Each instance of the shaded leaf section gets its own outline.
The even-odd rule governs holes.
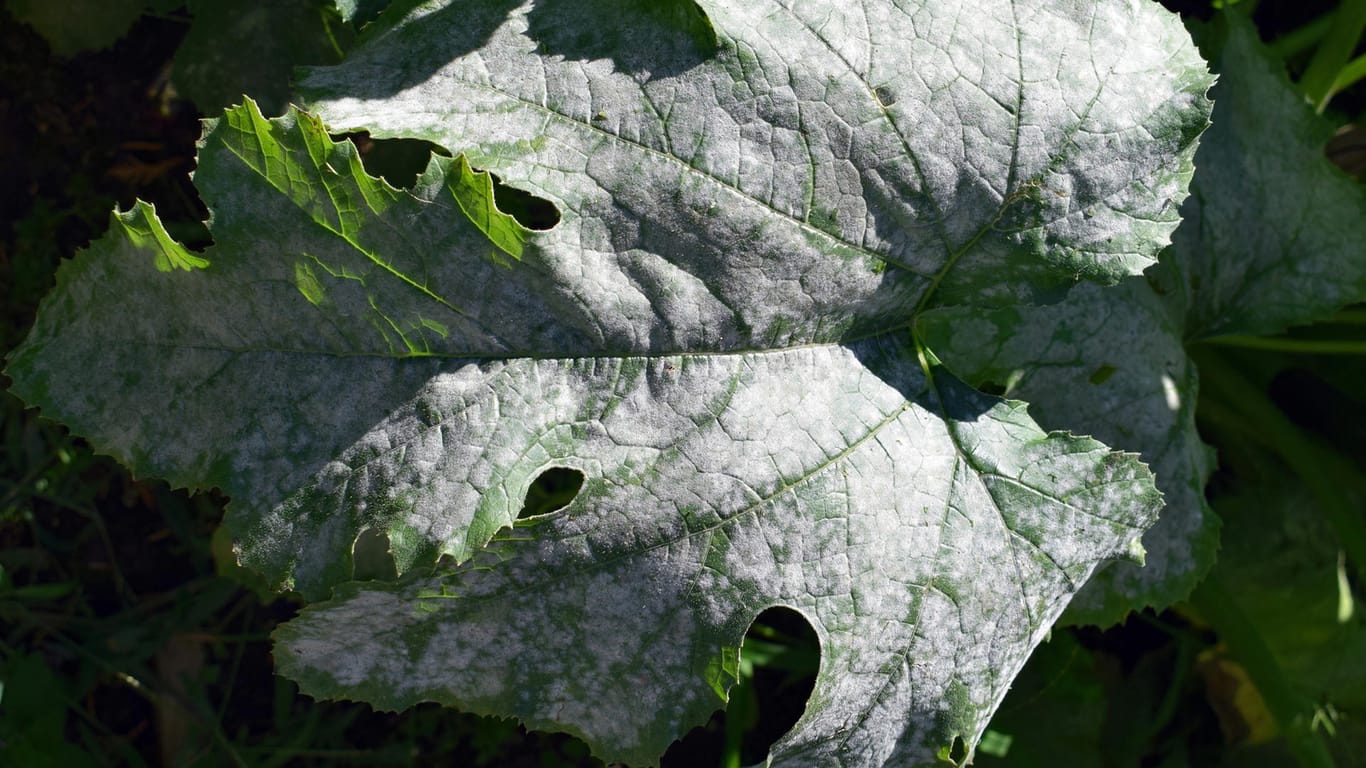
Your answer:
[[[288,104],[294,66],[305,64],[329,64],[339,62],[355,34],[342,20],[332,0],[275,0],[265,3],[241,3],[218,0],[191,0],[186,4],[194,20],[173,62],[171,78],[179,94],[191,100],[202,113],[214,114],[231,105],[241,104],[244,94],[256,100],[269,115],[283,114]]]
[[[298,115],[267,122],[250,102],[208,125],[197,175],[207,202],[217,210],[211,225],[217,244],[199,255],[173,241],[144,202],[112,218],[110,232],[62,270],[30,337],[8,360],[17,393],[90,438],[136,471],[191,487],[220,487],[233,497],[226,522],[242,540],[242,558],[273,581],[322,597],[328,584],[349,578],[351,543],[364,528],[379,527],[399,543],[399,567],[433,561],[442,548],[464,557],[464,532],[432,527],[430,511],[416,538],[392,505],[345,511],[330,506],[292,520],[269,512],[293,497],[341,455],[361,467],[377,449],[373,444],[353,446],[443,366],[441,358],[500,353],[506,346],[478,316],[460,310],[490,296],[484,287],[501,279],[511,295],[522,287],[508,276],[507,239],[532,235],[489,203],[475,220],[465,214],[456,197],[488,196],[487,175],[472,171],[462,158],[440,158],[419,181],[420,198],[365,175],[352,144],[331,142],[316,119]],[[527,299],[487,313],[512,332],[535,334],[527,318],[548,313]],[[448,250],[425,254],[409,247],[415,241],[448,243]],[[466,254],[444,272],[429,268],[429,259],[451,259]],[[540,283],[539,275],[527,269],[525,283]],[[69,373],[102,370],[101,378]]]
[[[1281,724],[1281,737],[1322,741],[1340,766],[1366,765],[1359,746],[1366,743],[1366,725],[1348,715],[1366,705],[1366,624],[1363,620],[1360,583],[1347,576],[1354,565],[1342,559],[1343,542],[1321,514],[1314,514],[1319,503],[1302,487],[1277,477],[1294,477],[1281,466],[1265,466],[1262,470],[1280,470],[1279,474],[1266,474],[1246,492],[1220,499],[1218,508],[1236,528],[1230,527],[1216,572],[1236,599],[1247,620],[1273,654],[1294,705],[1294,722]],[[1343,493],[1360,505],[1365,485],[1360,474],[1341,476]]]
[[[922,325],[927,341],[951,369],[975,384],[1008,385],[1008,393],[1031,402],[1031,410],[1045,427],[1095,435],[1109,444],[1140,452],[1153,467],[1168,504],[1158,525],[1145,535],[1146,568],[1118,564],[1106,570],[1077,598],[1068,614],[1072,621],[1105,625],[1118,621],[1130,608],[1165,608],[1184,598],[1215,561],[1219,523],[1204,501],[1204,486],[1212,465],[1196,433],[1193,416],[1197,374],[1183,343],[1219,335],[1274,333],[1322,317],[1366,295],[1365,233],[1366,195],[1323,156],[1323,143],[1332,130],[1300,97],[1244,18],[1226,13],[1222,21],[1213,125],[1196,153],[1197,175],[1170,250],[1144,279],[1129,279],[1117,290],[1101,292],[1079,287],[1060,305],[989,313],[928,313]]]
[[[1222,75],[1212,94],[1217,104],[1213,124],[1195,159],[1200,169],[1182,213],[1184,220],[1174,239],[1178,267],[1184,275],[1189,316],[1185,335],[1193,339],[1245,334],[1268,334],[1326,317],[1343,306],[1366,298],[1366,191],[1327,159],[1323,150],[1335,127],[1316,113],[1287,79],[1283,63],[1264,48],[1250,22],[1237,14],[1224,14],[1214,33],[1221,46],[1216,68]]]

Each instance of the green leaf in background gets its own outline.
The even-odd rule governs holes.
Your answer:
[[[748,623],[775,604],[799,609],[822,641],[821,670],[805,716],[775,749],[775,761],[801,765],[920,765],[969,753],[1018,667],[1099,561],[1131,555],[1161,502],[1144,465],[1091,439],[1040,430],[1017,402],[986,397],[958,383],[911,334],[921,310],[957,304],[997,308],[1060,295],[1081,277],[1114,284],[1149,265],[1175,225],[1210,79],[1179,24],[1154,5],[1109,2],[936,3],[909,12],[881,3],[817,17],[773,3],[599,3],[434,4],[381,16],[341,67],[310,72],[304,93],[333,129],[428,139],[445,148],[406,191],[366,175],[350,142],[333,143],[319,118],[294,111],[267,121],[250,101],[206,126],[195,181],[212,213],[213,247],[196,255],[171,240],[147,204],[115,216],[112,232],[64,268],[29,338],[8,363],[16,391],[140,472],[232,495],[227,520],[244,563],[322,603],[279,631],[278,658],[311,692],[398,707],[429,698],[578,733],[603,757],[650,764],[668,743],[725,701]],[[523,500],[540,474],[560,466],[583,474],[583,490],[561,511],[518,521]],[[373,546],[386,540],[398,582],[346,582],[375,573]]]
[[[1182,213],[1184,221],[1174,238],[1175,264],[1183,274],[1189,314],[1186,325],[1187,339],[1270,333],[1323,318],[1347,304],[1366,300],[1366,191],[1328,160],[1323,149],[1335,127],[1317,114],[1288,80],[1282,63],[1264,48],[1250,22],[1237,13],[1222,14],[1227,29],[1216,28],[1211,45],[1222,45],[1214,68],[1223,74],[1212,94],[1217,104],[1213,126],[1203,141],[1196,163],[1200,169]]]
[[[293,69],[300,65],[337,63],[354,38],[354,26],[367,22],[381,11],[388,2],[343,2],[340,7],[331,0],[276,0],[266,3],[241,3],[234,0],[189,0],[188,31],[175,58],[172,78],[178,93],[193,102],[200,111],[211,114],[241,101],[244,94],[252,96],[269,115],[283,112],[289,98]],[[135,21],[144,14],[167,13],[182,4],[172,0],[10,0],[9,9],[16,19],[34,27],[60,57],[108,47],[127,33]]]
[[[1285,725],[1304,734],[1317,734],[1334,755],[1337,766],[1366,766],[1366,758],[1357,747],[1366,742],[1366,725],[1355,714],[1366,710],[1366,625],[1359,604],[1344,616],[1339,609],[1343,594],[1338,575],[1341,544],[1322,515],[1314,514],[1316,501],[1301,489],[1267,474],[1245,494],[1222,499],[1219,508],[1230,524],[1215,572],[1236,597],[1238,606],[1274,655],[1297,707],[1298,720]],[[1354,495],[1359,507],[1363,497],[1359,491]],[[1360,476],[1350,479],[1360,488]]]
[[[1003,766],[1010,768],[1048,768],[1064,762],[1070,768],[1103,768],[1108,748],[1102,734],[1110,703],[1093,655],[1068,632],[1056,632],[1048,640],[1040,644],[1012,685],[1011,692],[991,722],[991,729],[1010,740],[1003,743],[1004,755],[979,754],[973,763],[980,768]]]
[[[145,0],[65,0],[61,3],[50,0],[8,0],[7,7],[16,20],[29,24],[42,35],[58,56],[72,56],[81,52],[106,48],[126,34],[136,20],[151,7],[163,12],[177,5],[169,0],[150,3]]]
[[[7,654],[0,666],[0,759],[7,765],[35,768],[79,768],[101,765],[92,755],[67,739],[65,732],[70,694],[66,680],[58,677],[40,655]]]
[[[175,58],[171,79],[179,93],[194,102],[203,113],[213,114],[227,106],[241,103],[244,94],[250,95],[270,116],[282,113],[288,101],[293,68],[302,64],[324,64],[337,62],[351,42],[352,29],[342,21],[332,0],[276,0],[264,3],[244,3],[221,0],[189,0],[188,7],[194,20]]]

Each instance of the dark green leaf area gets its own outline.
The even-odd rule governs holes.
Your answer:
[[[55,54],[62,56],[70,56],[83,52],[107,47],[127,33],[136,19],[152,4],[145,0],[69,0],[59,3],[42,0],[9,0],[8,11],[17,21],[29,24],[43,36]],[[175,4],[163,0],[155,5],[168,7],[159,10],[168,10]]]
[[[693,0],[540,0],[528,15],[528,31],[541,54],[583,61],[606,59],[623,71],[663,76],[698,64],[715,53],[717,46],[716,33],[704,10]]]
[[[1265,644],[1275,664],[1249,668],[1276,718],[1282,736],[1300,756],[1313,750],[1327,750],[1341,766],[1361,766],[1360,744],[1366,744],[1366,728],[1347,715],[1366,706],[1362,691],[1366,691],[1366,626],[1362,618],[1362,591],[1358,566],[1342,556],[1343,543],[1325,516],[1317,513],[1318,500],[1297,483],[1280,481],[1266,473],[1259,484],[1246,484],[1244,492],[1218,498],[1215,504],[1232,526],[1225,538],[1216,573],[1259,641]],[[1343,477],[1344,490],[1360,508],[1366,485],[1360,475]],[[1260,469],[1286,471],[1272,463]]]
[[[1215,67],[1222,75],[1212,94],[1216,104],[1212,125],[1194,160],[1200,169],[1182,213],[1183,220],[1174,237],[1175,264],[1185,277],[1188,312],[1186,336],[1193,339],[1245,334],[1268,334],[1326,317],[1343,306],[1366,299],[1366,264],[1361,244],[1366,241],[1366,190],[1339,170],[1323,153],[1334,126],[1316,113],[1286,77],[1283,63],[1268,52],[1247,20],[1237,13],[1222,15],[1214,31],[1222,43]]]
[[[271,115],[283,114],[289,100],[293,67],[300,65],[336,63],[350,45],[354,32],[343,22],[331,0],[276,0],[264,3],[238,3],[219,0],[188,0],[192,23],[173,64],[172,80],[179,93],[193,102],[204,113],[213,114],[228,106],[242,103],[244,93],[257,101]]]

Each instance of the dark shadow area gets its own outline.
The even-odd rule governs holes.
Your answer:
[[[354,31],[338,17],[312,0],[276,0],[270,3],[243,4],[214,2],[188,2],[193,19],[181,49],[177,52],[170,77],[179,95],[192,101],[201,111],[211,115],[242,101],[244,93],[254,99],[268,118],[284,114],[289,106],[291,77],[296,65],[335,65],[354,42]]]
[[[936,364],[933,368],[934,386],[930,386],[918,361],[917,353],[910,339],[896,334],[884,334],[845,345],[864,367],[888,385],[896,390],[908,401],[917,403],[947,420],[965,423],[973,422],[993,408],[998,402],[991,394],[969,386],[944,366]],[[1011,381],[995,384],[1004,392],[1011,390]]]
[[[676,74],[696,66],[715,54],[717,46],[715,31],[704,11],[692,0],[655,0],[645,3],[628,0],[538,0],[528,16],[529,36],[537,42],[540,53],[578,61],[611,59],[619,71],[659,77]]]
[[[552,467],[539,474],[529,488],[523,507],[517,516],[518,520],[546,515],[559,511],[573,501],[583,487],[585,476],[580,470],[563,467]]]
[[[358,0],[355,4],[355,10],[350,22],[359,30],[379,17],[385,11],[393,5],[389,0]]]
[[[977,385],[977,389],[985,394],[997,397],[1004,397],[1006,394],[1006,386],[998,382],[989,380],[981,382]]]
[[[173,235],[192,247],[206,246],[208,235],[200,221],[208,215],[188,175],[194,167],[194,146],[200,133],[199,116],[188,103],[175,99],[164,78],[164,67],[185,34],[186,25],[169,18],[142,18],[125,37],[109,49],[59,59],[34,29],[18,20],[0,3],[0,147],[0,166],[6,177],[0,188],[0,349],[7,353],[26,333],[40,298],[52,285],[58,263],[105,232],[115,204],[126,210],[139,198],[154,203]]]
[[[1366,458],[1366,405],[1339,384],[1354,384],[1348,380],[1340,383],[1326,379],[1317,372],[1307,367],[1291,367],[1278,372],[1269,383],[1269,395],[1272,401],[1298,426],[1326,443],[1341,454]]]
[[[368,74],[364,77],[351,77],[345,81],[348,95],[363,98],[384,98],[428,80],[433,74],[452,61],[483,47],[514,9],[520,5],[521,0],[491,0],[487,2],[449,4],[429,13],[416,23],[395,29],[390,26],[423,4],[423,0],[401,0],[385,9],[379,19],[364,30],[361,43],[348,56],[348,62],[364,69]],[[301,70],[296,82],[296,97],[301,96],[307,101],[322,94],[314,94],[307,82],[315,75],[323,80],[331,79],[330,67]],[[383,56],[372,55],[376,49],[365,44],[374,42],[385,37]],[[403,51],[423,50],[422,56],[404,56]]]
[[[760,765],[766,760],[773,745],[793,727],[804,712],[813,688],[820,661],[819,639],[809,622],[797,611],[784,607],[774,607],[761,612],[748,629],[741,650],[740,679],[730,690],[730,702],[724,710],[717,711],[707,723],[693,729],[672,744],[661,760],[661,768],[692,768],[696,766],[733,765]]]

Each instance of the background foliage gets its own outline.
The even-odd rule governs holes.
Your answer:
[[[1220,461],[1207,498],[1223,521],[1219,564],[1188,601],[1160,614],[1145,611],[1114,628],[1058,628],[1018,679],[979,750],[978,765],[1354,765],[1366,762],[1366,634],[1355,598],[1361,595],[1351,520],[1361,525],[1366,445],[1366,308],[1349,308],[1326,322],[1237,346],[1195,345],[1189,350],[1203,373],[1198,425]],[[367,706],[312,702],[272,671],[268,633],[298,606],[257,588],[214,534],[223,499],[172,492],[159,483],[136,480],[3,392],[0,411],[0,765],[403,765],[439,759],[486,766],[594,765],[583,745],[560,735],[526,734],[514,724],[423,706],[400,715],[375,714]],[[10,180],[0,191],[0,284],[6,292],[0,342],[6,352],[21,340],[59,261],[101,233],[113,204],[149,199],[184,242],[203,241],[202,207],[189,181],[200,114],[213,114],[243,91],[256,95],[269,115],[283,110],[293,64],[335,62],[375,4],[292,0],[227,15],[231,3],[85,3],[100,14],[50,13],[55,4],[10,0],[0,12],[0,161]],[[1330,156],[1359,177],[1366,143],[1358,131],[1366,104],[1360,43],[1365,3],[1242,1],[1225,10],[1195,1],[1169,4],[1193,19],[1219,12],[1247,12],[1329,124],[1347,128],[1327,144]],[[777,614],[758,624],[745,650],[755,681],[729,709],[670,751],[665,765],[753,763],[800,712],[812,655],[796,624]],[[373,141],[356,137],[374,167],[401,174],[409,148]],[[258,53],[250,70],[220,63],[248,41]]]

